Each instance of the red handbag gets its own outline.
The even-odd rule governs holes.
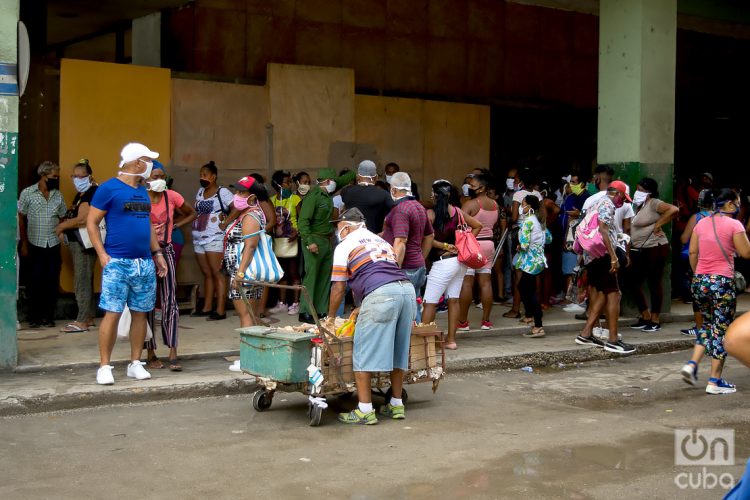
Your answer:
[[[456,245],[458,252],[458,261],[470,268],[475,269],[479,269],[486,265],[488,260],[483,254],[479,244],[471,229],[465,221],[462,211],[458,207],[454,207],[458,214],[458,223],[455,235]]]

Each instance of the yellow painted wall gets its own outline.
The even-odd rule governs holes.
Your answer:
[[[170,160],[170,123],[171,91],[170,70],[157,68],[67,59],[63,59],[61,63],[60,84],[60,143],[59,162],[61,166],[61,189],[68,205],[76,194],[70,178],[73,165],[81,158],[88,158],[94,170],[95,179],[102,182],[117,174],[120,150],[127,142],[141,142],[161,154],[160,159],[166,166]],[[64,262],[61,283],[64,290],[72,291],[72,268],[68,252],[63,251]],[[99,280],[95,279],[97,287]]]

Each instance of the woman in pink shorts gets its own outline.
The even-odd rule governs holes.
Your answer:
[[[483,310],[481,326],[482,330],[491,330],[494,326],[490,321],[490,315],[493,303],[493,292],[491,276],[495,248],[493,240],[493,230],[498,220],[499,212],[497,203],[486,195],[490,179],[485,174],[474,174],[470,181],[469,195],[470,199],[464,203],[462,208],[464,212],[473,217],[483,226],[477,237],[483,255],[488,259],[486,265],[478,270],[468,269],[464,278],[460,295],[460,310],[457,331],[468,331],[470,327],[468,321],[468,311],[473,299],[473,292],[475,273],[478,277],[481,304]]]

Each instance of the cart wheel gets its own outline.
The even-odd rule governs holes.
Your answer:
[[[385,393],[384,395],[385,403],[387,404],[389,403],[392,396],[392,388],[389,387]],[[402,388],[402,400],[405,404],[408,400],[408,394],[405,388]]]
[[[262,390],[257,390],[253,395],[252,403],[255,410],[260,412],[268,409],[271,405],[272,401],[272,397],[268,391]]]
[[[323,408],[315,405],[311,405],[310,412],[309,410],[310,420],[309,425],[314,427],[319,426],[322,416]]]

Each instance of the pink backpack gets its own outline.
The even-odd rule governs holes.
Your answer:
[[[575,231],[575,240],[573,246],[574,253],[581,254],[586,253],[594,258],[602,257],[608,252],[599,229],[598,206],[591,208],[577,227]]]

